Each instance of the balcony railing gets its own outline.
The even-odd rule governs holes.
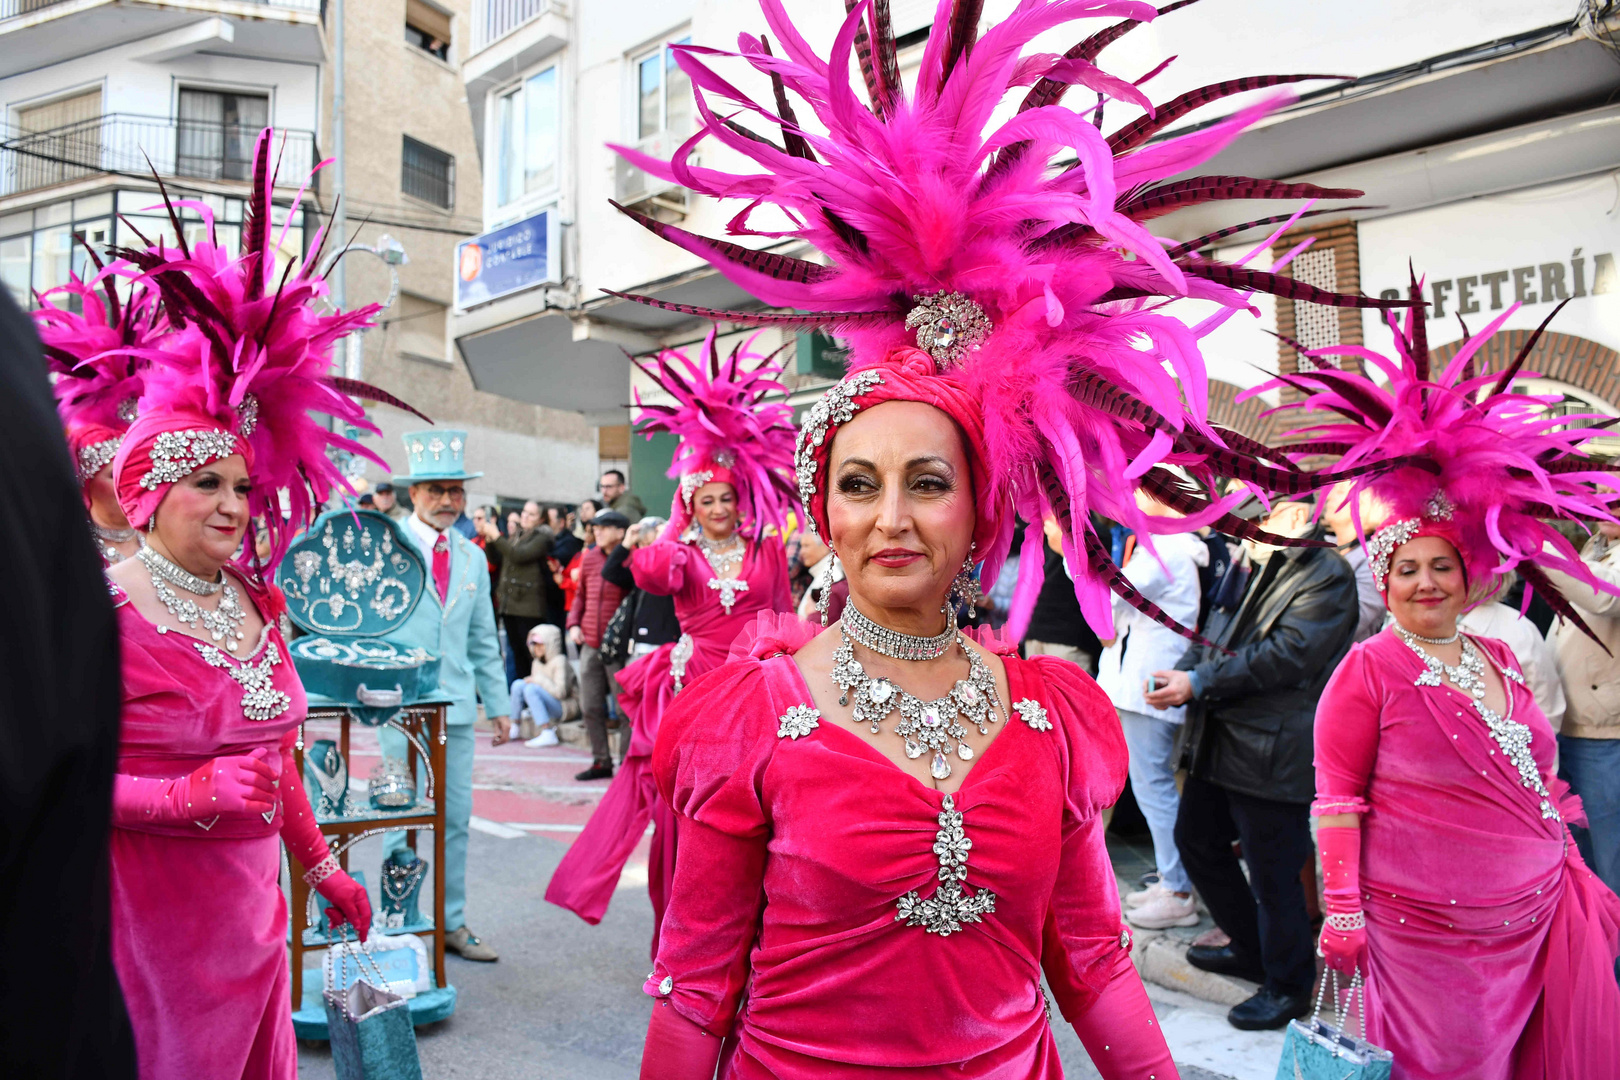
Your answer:
[[[260,128],[243,125],[120,114],[109,114],[44,131],[32,132],[0,126],[0,194],[16,194],[102,173],[149,177],[154,170],[162,177],[247,181],[251,179],[253,150]],[[276,154],[279,158],[278,184],[297,186],[319,159],[313,132],[278,128]]]
[[[545,13],[548,7],[548,0],[474,0],[474,38],[471,51],[476,53],[521,26]],[[14,0],[0,0],[1,5]]]
[[[68,0],[0,0],[0,21],[24,16],[68,2]],[[281,8],[310,13],[319,14],[323,11],[322,0],[237,0],[241,2],[260,6]]]

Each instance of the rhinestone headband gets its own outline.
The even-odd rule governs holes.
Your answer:
[[[222,460],[238,453],[237,438],[223,429],[197,429],[193,430],[165,432],[157,436],[150,451],[151,469],[140,481],[141,487],[149,491],[156,490],[160,485],[176,483],[192,472],[213,461]]]
[[[795,458],[795,475],[801,501],[807,512],[807,525],[812,533],[816,532],[812,502],[816,489],[817,462],[815,455],[826,439],[830,427],[847,423],[861,407],[854,401],[882,382],[880,371],[868,369],[850,375],[830,388],[806,413],[796,439]]]
[[[1387,525],[1367,540],[1366,550],[1374,582],[1380,593],[1386,592],[1386,581],[1390,567],[1390,561],[1395,550],[1412,539],[1422,526],[1425,519],[1414,517],[1401,520]]]
[[[122,443],[122,435],[81,447],[78,457],[78,477],[81,484],[86,482],[97,474],[115,458]]]
[[[681,476],[679,486],[679,491],[682,504],[687,511],[691,512],[693,496],[698,489],[713,479],[714,473],[710,470],[701,470],[696,472],[686,473]]]
[[[880,625],[862,614],[852,601],[845,605],[840,621],[843,630],[851,640],[883,656],[906,661],[924,661],[936,659],[943,655],[957,637],[957,623],[954,608],[947,608],[947,623],[943,632],[938,635],[927,637],[905,634]]]

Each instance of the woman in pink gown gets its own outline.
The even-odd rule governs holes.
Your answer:
[[[669,526],[659,540],[635,550],[628,561],[637,589],[673,598],[682,636],[633,661],[617,674],[619,707],[631,723],[631,739],[624,762],[595,812],[554,873],[545,897],[594,925],[604,916],[624,866],[653,821],[648,884],[654,911],[653,956],[675,867],[675,824],[653,781],[649,761],[663,714],[684,685],[723,662],[734,639],[759,613],[792,611],[784,546],[779,535],[791,497],[792,431],[786,406],[761,404],[760,396],[778,389],[779,364],[742,348],[720,361],[712,334],[704,347],[716,368],[710,373],[677,352],[661,355],[656,377],[680,404],[665,412],[644,411],[643,431],[673,431],[683,438],[671,473],[681,479]]]
[[[1432,366],[1420,305],[1395,329],[1396,359],[1347,347],[1380,369],[1380,379],[1325,363],[1274,384],[1307,391],[1289,407],[1312,411],[1310,426],[1286,434],[1289,444],[1306,452],[1334,452],[1368,473],[1332,497],[1347,499],[1359,532],[1366,507],[1382,518],[1365,545],[1371,572],[1394,624],[1350,651],[1323,692],[1316,718],[1317,815],[1326,913],[1319,947],[1331,969],[1366,976],[1365,1029],[1370,1040],[1390,1051],[1398,1080],[1581,1080],[1620,1077],[1620,997],[1614,961],[1620,953],[1620,901],[1583,864],[1567,825],[1584,820],[1579,801],[1553,773],[1556,739],[1506,644],[1458,633],[1458,616],[1499,593],[1514,569],[1564,617],[1584,626],[1543,569],[1553,567],[1604,590],[1548,518],[1607,520],[1614,499],[1613,476],[1589,466],[1581,445],[1597,431],[1546,413],[1549,399],[1512,391],[1513,374],[1535,344],[1534,334],[1505,373],[1474,374],[1477,353],[1512,310],[1466,341],[1442,371]]]
[[[187,252],[159,248],[129,256],[162,289],[172,327],[141,354],[151,361],[137,413],[112,462],[113,482],[125,516],[147,539],[140,551],[109,570],[121,631],[124,696],[110,848],[113,956],[131,1018],[142,1080],[293,1080],[297,1072],[286,945],[287,911],[279,881],[282,843],[309,884],[364,938],[372,922],[367,892],[339,867],[318,827],[291,755],[306,711],[304,694],[288,652],[284,601],[258,570],[235,563],[256,517],[269,532],[272,565],[342,478],[328,448],[360,449],[311,417],[316,410],[360,427],[368,424],[349,392],[383,393],[362,384],[329,384],[330,345],[372,313],[320,314],[314,307],[324,289],[318,277],[274,277],[275,261],[267,256],[270,130],[259,137],[254,198],[239,259],[212,242],[194,242]]]

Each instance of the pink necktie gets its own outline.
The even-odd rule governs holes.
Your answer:
[[[432,575],[442,605],[447,599],[450,580],[450,565],[449,542],[446,535],[440,534],[433,548]]]

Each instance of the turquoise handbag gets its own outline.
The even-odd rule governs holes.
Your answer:
[[[1359,971],[1352,975],[1344,1011],[1339,1011],[1338,975],[1332,968],[1323,975],[1313,1014],[1308,1020],[1292,1020],[1288,1026],[1276,1080],[1390,1080],[1392,1068],[1392,1055],[1362,1038],[1351,1036],[1344,1031],[1346,1015],[1360,992],[1363,1036],[1365,1032],[1365,995]],[[1331,979],[1338,1024],[1330,1024],[1320,1017],[1323,996]]]
[[[407,1000],[387,989],[387,981],[373,963],[372,982],[361,977],[345,988],[325,991],[323,995],[334,1067],[338,1080],[423,1080],[415,1036]],[[355,957],[368,957],[364,951],[355,951]]]

